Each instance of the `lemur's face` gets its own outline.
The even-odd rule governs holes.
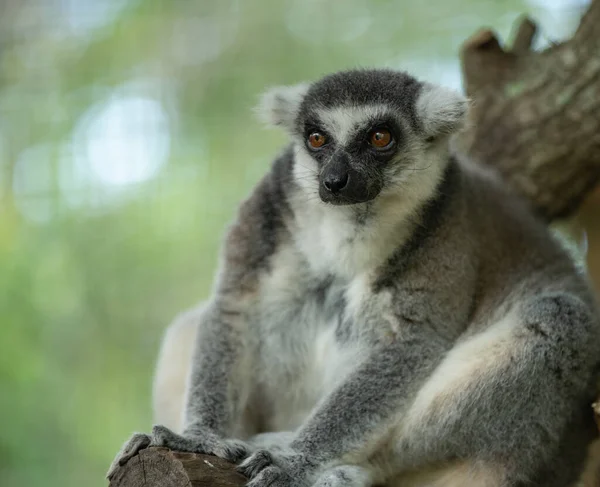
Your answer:
[[[466,110],[466,100],[459,94],[444,88],[422,83],[405,73],[385,70],[359,70],[333,74],[313,83],[275,89],[265,95],[262,106],[270,122],[284,127],[293,139],[297,150],[294,171],[297,183],[309,193],[316,194],[324,202],[336,205],[349,205],[371,201],[381,194],[403,191],[403,187],[422,176],[415,176],[415,171],[428,171],[428,175],[439,174],[435,167],[426,167],[440,162],[435,158],[447,150],[447,137],[460,126]]]
[[[297,135],[300,154],[297,162],[313,168],[313,173],[318,183],[318,192],[322,201],[339,205],[360,203],[372,200],[380,193],[385,186],[392,183],[391,177],[403,163],[401,155],[407,143],[407,129],[403,120],[384,106],[370,105],[324,107],[312,107],[299,117]],[[296,173],[306,177],[304,168],[298,168]]]

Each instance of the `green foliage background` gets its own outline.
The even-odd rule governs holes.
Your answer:
[[[267,168],[284,139],[281,134],[261,128],[251,112],[259,93],[268,85],[298,82],[338,69],[359,66],[386,66],[410,70],[433,81],[460,87],[458,51],[462,41],[482,26],[493,26],[505,40],[517,16],[529,11],[543,23],[539,46],[570,34],[579,16],[583,2],[558,2],[559,9],[550,9],[544,0],[440,0],[424,2],[393,0],[218,0],[6,0],[0,4],[0,419],[0,486],[105,486],[104,474],[115,452],[133,430],[148,430],[151,424],[149,393],[153,364],[162,330],[175,314],[208,295],[221,236],[241,199]],[[135,96],[151,101],[163,111],[169,151],[156,168],[139,181],[127,181],[128,164],[144,164],[140,154],[126,152],[128,132],[119,135],[118,128],[98,140],[101,147],[111,144],[110,137],[122,137],[104,171],[123,170],[125,175],[117,183],[105,181],[86,158],[90,123],[109,101]],[[143,124],[146,113],[128,113],[122,124]],[[148,126],[148,145],[161,135],[153,124]]]

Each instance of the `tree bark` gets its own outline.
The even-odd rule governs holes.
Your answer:
[[[494,166],[514,189],[530,201],[536,211],[548,221],[572,215],[600,180],[600,0],[593,0],[572,39],[541,52],[531,51],[531,45],[536,33],[536,24],[526,17],[519,23],[511,49],[504,50],[493,32],[482,29],[464,44],[461,54],[462,67],[466,90],[473,102],[469,127],[457,140],[458,147],[475,160]],[[111,487],[184,487],[188,486],[241,487],[247,480],[234,470],[234,465],[212,456],[173,452],[163,448],[148,448],[115,472],[110,482]],[[598,487],[600,483],[600,440],[590,448],[588,465],[581,479],[585,487]],[[600,431],[600,401],[589,412],[595,416]]]
[[[458,147],[475,160],[495,167],[516,190],[530,201],[538,213],[548,220],[572,215],[595,186],[600,177],[600,14],[600,0],[593,0],[573,37],[567,41],[540,52],[531,51],[531,46],[537,27],[529,18],[523,19],[518,26],[511,50],[503,49],[494,33],[485,29],[478,32],[464,44],[461,54],[463,76],[467,95],[473,100],[470,126],[458,141]]]

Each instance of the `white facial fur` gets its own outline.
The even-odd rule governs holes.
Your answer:
[[[368,121],[384,115],[389,112],[388,108],[384,105],[374,105],[354,106],[351,105],[325,109],[316,109],[317,116],[328,133],[333,135],[338,144],[343,145],[348,143],[356,129],[365,125]]]

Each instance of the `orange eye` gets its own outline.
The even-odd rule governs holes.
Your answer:
[[[370,142],[374,147],[379,148],[383,148],[387,147],[390,143],[392,139],[391,134],[388,130],[384,129],[378,129],[373,131],[370,135]]]
[[[322,147],[326,142],[326,138],[324,134],[318,132],[314,132],[309,135],[308,142],[311,147],[316,149]]]

